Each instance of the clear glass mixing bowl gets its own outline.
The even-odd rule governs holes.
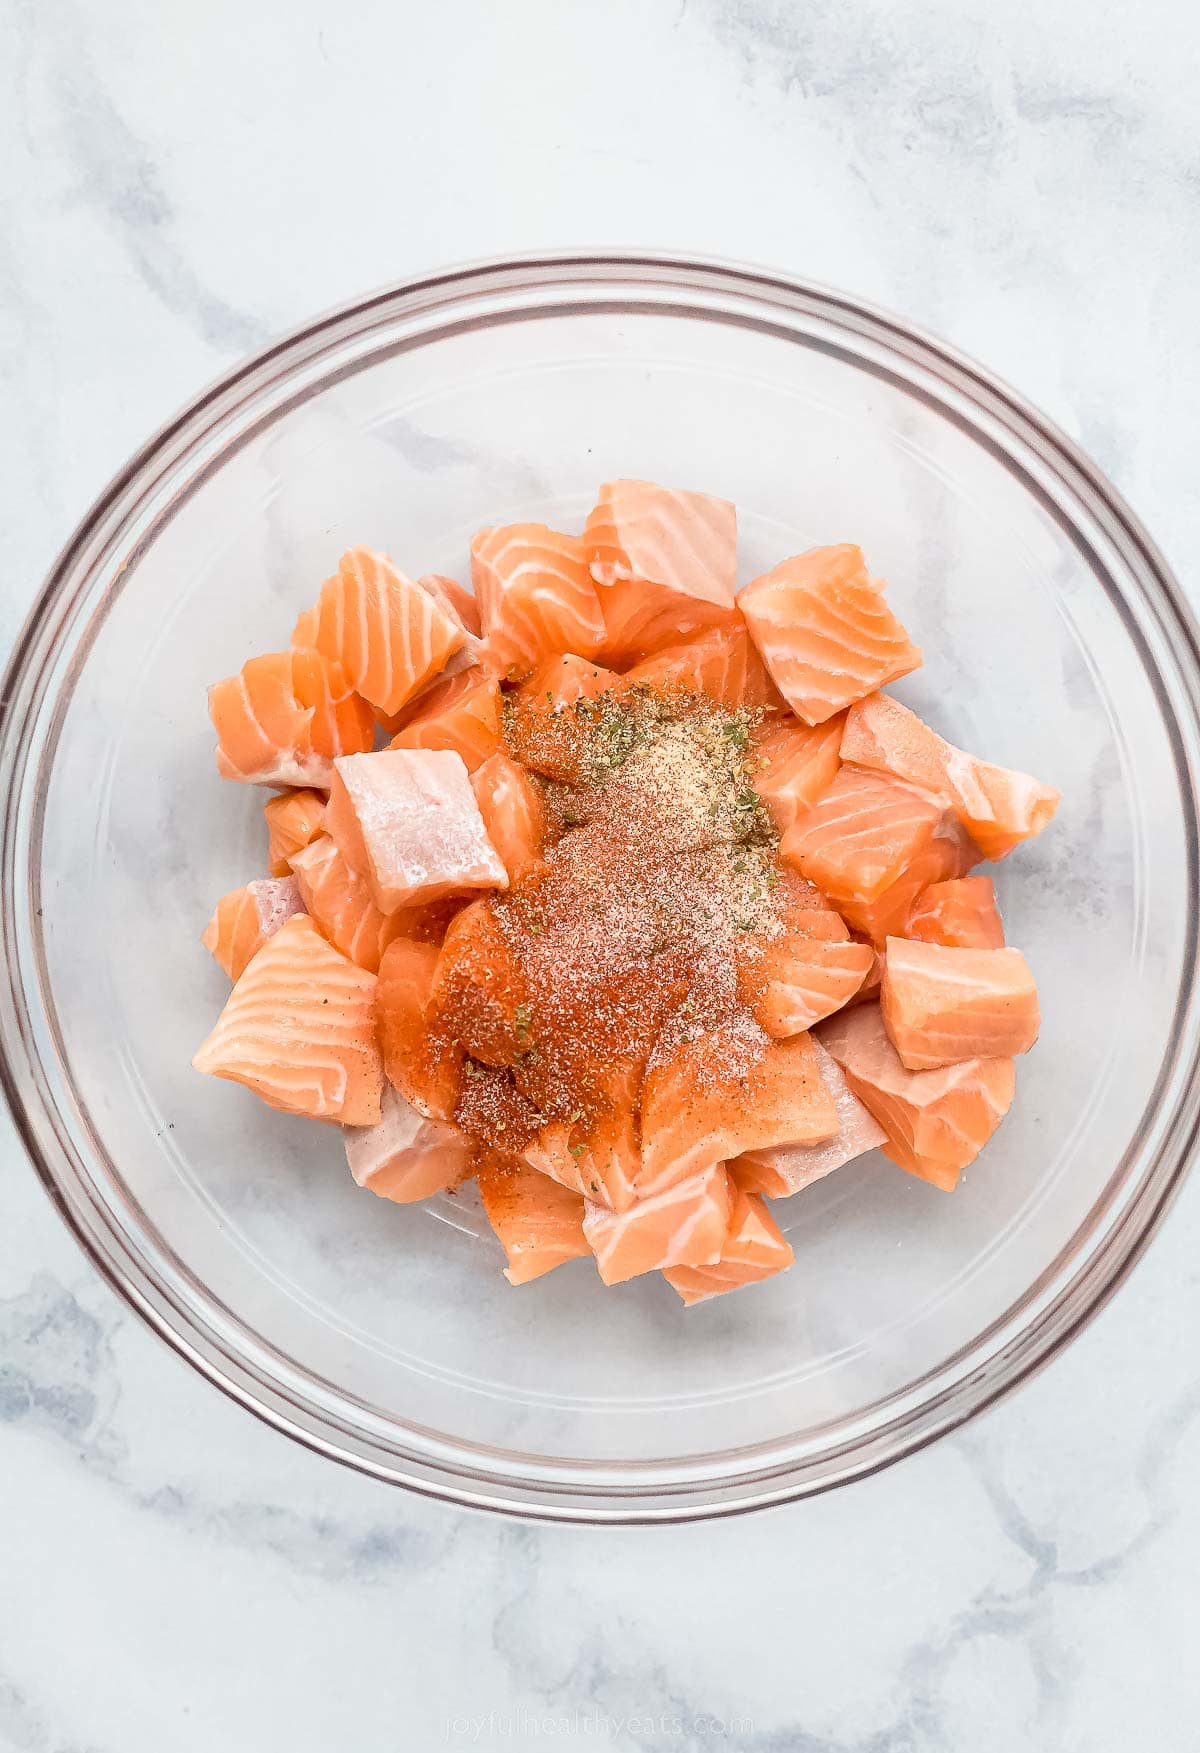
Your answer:
[[[1164,563],[1110,486],[1063,437],[988,374],[896,320],[826,291],[734,268],[631,256],[487,264],[385,292],[323,319],[230,374],[152,440],[90,511],[55,568],[18,645],[5,688],[0,763],[3,790],[4,1080],[32,1159],[67,1221],[108,1279],[208,1378],[296,1439],[382,1478],[462,1501],[545,1516],[634,1521],[718,1513],[800,1496],[885,1464],[962,1421],[1045,1361],[1094,1312],[1144,1245],[1182,1174],[1197,1123],[1196,879],[1197,659],[1195,632]],[[468,536],[478,525],[529,517],[577,527],[599,482],[618,473],[701,487],[738,502],[742,576],[813,543],[858,540],[925,650],[925,668],[897,690],[953,740],[1054,782],[1065,798],[1053,828],[995,872],[1008,930],[1037,971],[1046,1019],[1008,1122],[950,1199],[872,1155],[776,1208],[797,1252],[795,1269],[762,1287],[686,1311],[657,1279],[605,1291],[583,1261],[516,1292],[468,1196],[430,1209],[392,1207],[351,1184],[336,1131],[269,1112],[244,1090],[197,1077],[188,1062],[223,1000],[225,982],[197,941],[215,896],[263,868],[262,793],[217,780],[204,689],[254,651],[278,648],[344,546],[359,541],[390,551],[407,570],[464,573]]]

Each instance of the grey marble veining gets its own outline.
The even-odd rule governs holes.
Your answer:
[[[8,547],[0,589],[0,639],[6,646],[54,552],[90,498],[150,430],[248,347],[361,289],[450,261],[514,249],[604,241],[695,249],[779,265],[898,308],[988,361],[1091,449],[1148,522],[1200,604],[1196,288],[1200,264],[1200,22],[1184,0],[997,8],[982,1],[627,0],[331,9],[310,0],[250,7],[0,2],[0,504]],[[119,1305],[65,1235],[4,1121],[0,1133],[0,1749],[5,1753],[308,1753],[544,1744],[538,1725],[573,1723],[567,1743],[771,1753],[1191,1753],[1200,1742],[1200,1357],[1200,1182],[1188,1186],[1144,1263],[1082,1338],[1039,1379],[967,1430],[871,1481],[764,1517],[652,1531],[520,1527],[420,1501],[334,1468],[284,1441],[198,1380]],[[413,432],[389,435],[414,468]]]

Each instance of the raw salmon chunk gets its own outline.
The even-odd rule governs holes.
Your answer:
[[[488,838],[500,857],[511,885],[542,867],[542,852],[547,830],[546,810],[541,792],[526,770],[503,753],[496,753],[471,775],[471,783]]]
[[[507,886],[509,877],[487,835],[463,759],[452,751],[398,749],[354,756],[335,762],[326,827],[348,862],[369,880],[376,904],[384,914],[460,891]]]
[[[680,643],[666,645],[628,670],[626,681],[650,685],[661,691],[702,694],[733,711],[782,710],[783,702],[741,620],[727,626],[714,626]]]
[[[397,1203],[417,1202],[454,1186],[470,1171],[471,1147],[457,1127],[425,1117],[393,1088],[383,1088],[380,1120],[372,1126],[344,1128],[346,1157],[356,1184]]]
[[[983,762],[945,742],[909,709],[885,694],[875,694],[855,706],[847,716],[842,742],[842,759],[858,767],[889,773],[919,787],[951,810],[987,859],[1000,859],[1022,841],[1040,833],[1055,814],[1061,794],[1028,775]]]
[[[487,668],[473,668],[447,681],[440,682],[420,698],[389,745],[390,749],[424,749],[452,751],[460,755],[471,773],[501,747],[501,705],[498,678]]]
[[[223,896],[202,936],[202,942],[231,979],[236,981],[259,949],[290,917],[306,910],[294,878],[289,877],[256,880]]]
[[[797,716],[808,724],[820,724],[885,683],[917,669],[922,657],[886,604],[881,582],[869,576],[860,548],[849,544],[814,549],[787,560],[745,587],[737,602],[774,682]]]
[[[546,1123],[523,1153],[524,1161],[538,1172],[583,1195],[618,1212],[627,1210],[636,1197],[635,1184],[641,1164],[641,1152],[635,1136],[632,1112],[607,1114],[586,1125],[557,1122]]]
[[[794,1252],[760,1199],[740,1189],[735,1182],[732,1193],[730,1223],[718,1260],[711,1265],[667,1267],[663,1275],[687,1307],[751,1283],[763,1281],[794,1264]]]
[[[771,1197],[788,1197],[887,1141],[885,1132],[851,1089],[837,1063],[819,1043],[814,1041],[822,1079],[833,1100],[839,1121],[839,1131],[829,1139],[810,1144],[785,1145],[745,1154],[728,1165],[732,1179],[742,1190]]]
[[[480,1167],[477,1178],[485,1213],[503,1247],[508,1263],[504,1276],[515,1286],[533,1281],[572,1258],[587,1256],[591,1251],[583,1230],[584,1202],[580,1195],[527,1168],[499,1164]]]
[[[932,837],[914,853],[900,874],[876,899],[869,901],[845,894],[838,899],[839,909],[848,923],[880,948],[890,935],[904,935],[914,904],[930,886],[966,875],[978,858],[978,850],[950,815],[946,815],[940,821]]]
[[[740,937],[736,950],[738,996],[769,1036],[782,1038],[802,1032],[852,999],[873,968],[875,951],[868,945],[854,941],[841,918],[806,880],[788,872],[789,881],[780,886],[776,914],[763,929]]]
[[[731,503],[700,493],[670,489],[636,479],[605,483],[585,526],[584,541],[590,573],[597,586],[606,629],[605,651],[610,662],[627,663],[711,626],[735,623],[736,545],[736,509]]]
[[[467,647],[475,655],[483,638],[478,604],[472,592],[450,576],[430,573],[421,575],[417,582],[428,594],[432,595],[446,613],[459,624],[468,636]]]
[[[279,877],[290,875],[290,859],[324,832],[326,798],[322,792],[306,789],[287,792],[268,800],[263,811],[268,830],[268,868],[272,876]]]
[[[657,1269],[712,1264],[718,1260],[731,1222],[732,1186],[724,1166],[718,1163],[649,1197],[643,1198],[620,1214],[592,1201],[585,1202],[583,1229],[603,1282],[609,1286]]]
[[[506,697],[503,717],[505,742],[511,756],[543,777],[570,783],[579,777],[581,756],[588,704],[610,693],[619,693],[626,687],[625,678],[591,661],[567,653],[540,665],[520,688]]]
[[[455,1115],[462,1084],[463,1049],[434,1030],[431,1001],[433,983],[440,957],[439,947],[398,936],[388,945],[380,964],[376,1000],[378,1034],[387,1079],[417,1111],[429,1118],[449,1120]]]
[[[642,1102],[642,1165],[636,1188],[642,1198],[695,1175],[713,1163],[776,1144],[815,1141],[833,1136],[839,1127],[833,1103],[821,1079],[813,1044],[806,1033],[775,1042],[745,1013],[739,1011],[727,1024],[656,1052],[646,1076]]]
[[[192,1061],[198,1071],[245,1084],[275,1108],[350,1125],[373,1125],[380,1119],[383,1069],[377,1041],[374,1012],[376,979],[326,943],[311,919],[297,915],[286,922],[253,958],[233,989],[215,1027]]]
[[[449,1038],[458,1041],[473,1058],[494,1066],[509,1067],[530,1047],[530,1016],[528,983],[521,963],[506,937],[491,901],[483,898],[467,906],[451,922],[442,945],[430,997],[430,1025]]]
[[[481,530],[470,543],[472,576],[489,660],[495,668],[516,678],[524,676],[548,658],[566,651],[589,657],[597,655],[604,640],[604,622],[595,590],[589,577],[583,543],[578,538],[556,532],[540,524],[519,524]]]
[[[843,767],[833,783],[781,838],[780,855],[839,904],[845,901],[871,902],[879,898],[937,832],[943,816],[942,807],[911,787],[891,779]]]
[[[358,546],[343,554],[336,573],[323,585],[314,614],[315,646],[325,657],[339,663],[355,691],[381,714],[394,714],[447,665],[447,660],[466,643],[467,633],[458,614],[448,612],[435,595],[399,572],[388,558]]]
[[[383,952],[399,930],[400,915],[385,916],[375,904],[369,882],[348,864],[329,834],[323,834],[292,857],[292,868],[306,909],[324,935],[343,955],[371,973],[377,972]]]
[[[751,733],[750,763],[754,788],[769,808],[779,834],[785,834],[835,780],[839,769],[843,719],[840,715],[820,725],[809,727],[790,714],[779,718],[768,718]]]
[[[929,885],[922,891],[909,914],[906,930],[892,934],[956,948],[992,949],[1004,947],[1005,939],[991,879],[983,876],[966,876]]]
[[[369,707],[353,690],[342,668],[316,651],[296,649],[249,659],[238,675],[214,684],[209,690],[209,712],[218,737],[217,767],[223,778],[275,786],[329,787],[334,757],[372,748],[375,724]]]
[[[1023,954],[1015,948],[962,949],[892,937],[887,940],[882,986],[882,1016],[889,1036],[904,1066],[916,1072],[981,1057],[1009,1057],[1026,1052],[1035,1044],[1040,1023],[1036,984]]]
[[[885,1154],[911,1173],[949,1192],[956,1186],[959,1175],[992,1136],[1012,1102],[1015,1086],[1013,1061],[1007,1058],[976,1059],[935,1070],[913,1072],[906,1069],[889,1040],[878,1005],[862,1005],[843,1010],[821,1028],[821,1042],[841,1066],[849,1085],[886,1132]]]

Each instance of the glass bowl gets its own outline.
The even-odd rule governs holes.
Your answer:
[[[471,267],[381,293],[322,319],[229,374],[150,441],[90,511],[54,569],[17,646],[5,687],[0,766],[3,788],[4,1084],[33,1161],[66,1220],[113,1286],[209,1379],[300,1442],[379,1477],[472,1505],[583,1520],[661,1520],[747,1509],[829,1487],[892,1461],[969,1417],[1043,1363],[1094,1313],[1144,1246],[1182,1175],[1197,1124],[1197,652],[1195,631],[1166,566],[1110,485],[1058,432],[987,373],[904,324],[841,295],[760,273],[644,256],[564,257]],[[335,1131],[268,1111],[243,1089],[199,1078],[189,1064],[227,989],[197,938],[216,896],[264,869],[263,792],[217,779],[204,688],[255,651],[277,649],[347,544],[387,549],[406,570],[464,574],[468,536],[478,525],[531,517],[577,528],[600,481],[620,474],[695,486],[737,501],[742,578],[815,542],[860,541],[925,653],[925,667],[896,690],[954,741],[1054,782],[1065,799],[1051,830],[994,871],[1011,941],[1026,950],[1040,983],[1045,1023],[1008,1121],[950,1199],[873,1154],[775,1208],[796,1250],[796,1267],[771,1283],[686,1311],[657,1277],[605,1291],[584,1261],[516,1291],[470,1196],[405,1209],[354,1188]]]

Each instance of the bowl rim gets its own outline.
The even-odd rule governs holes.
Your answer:
[[[1175,1106],[1159,1114],[1165,1130],[1104,1244],[962,1379],[923,1399],[924,1377],[889,1398],[916,1400],[862,1441],[823,1451],[819,1477],[804,1459],[694,1481],[677,1468],[673,1482],[653,1463],[636,1463],[641,1483],[627,1489],[605,1482],[574,1486],[562,1471],[543,1480],[409,1453],[381,1439],[371,1447],[336,1413],[299,1402],[245,1357],[231,1353],[134,1254],[75,1171],[57,1113],[44,1088],[17,945],[19,879],[25,838],[36,845],[42,804],[23,793],[40,709],[51,698],[47,662],[60,651],[105,550],[126,531],[149,485],[188,472],[209,430],[273,366],[284,382],[352,336],[417,312],[434,314],[497,294],[549,298],[588,287],[631,305],[649,290],[725,296],[742,310],[740,321],[770,325],[772,312],[817,318],[920,368],[969,405],[966,425],[982,443],[981,417],[994,421],[1081,502],[1126,566],[1172,651],[1178,699],[1161,702],[1175,753],[1187,834],[1191,981],[1182,985],[1176,1013],[1196,1036],[1200,753],[1200,630],[1164,556],[1115,488],[1080,448],[1021,395],[980,364],[921,328],[864,300],[798,277],[709,257],[640,250],[566,250],[480,260],[400,281],[337,306],[233,365],[161,426],[102,490],[61,549],[18,634],[0,688],[0,911],[7,979],[0,983],[0,1083],[21,1141],[60,1216],[101,1275],[150,1327],[215,1386],[267,1423],[314,1451],[422,1495],[535,1519],[590,1523],[667,1523],[748,1511],[815,1494],[895,1463],[986,1409],[1049,1363],[1106,1304],[1147,1247],[1183,1182],[1200,1130],[1200,1042],[1174,1060]],[[1166,1067],[1146,1113],[1164,1109]],[[1018,1299],[992,1327],[1001,1329],[1028,1298]],[[1162,670],[1145,654],[1151,677],[1162,696]]]

